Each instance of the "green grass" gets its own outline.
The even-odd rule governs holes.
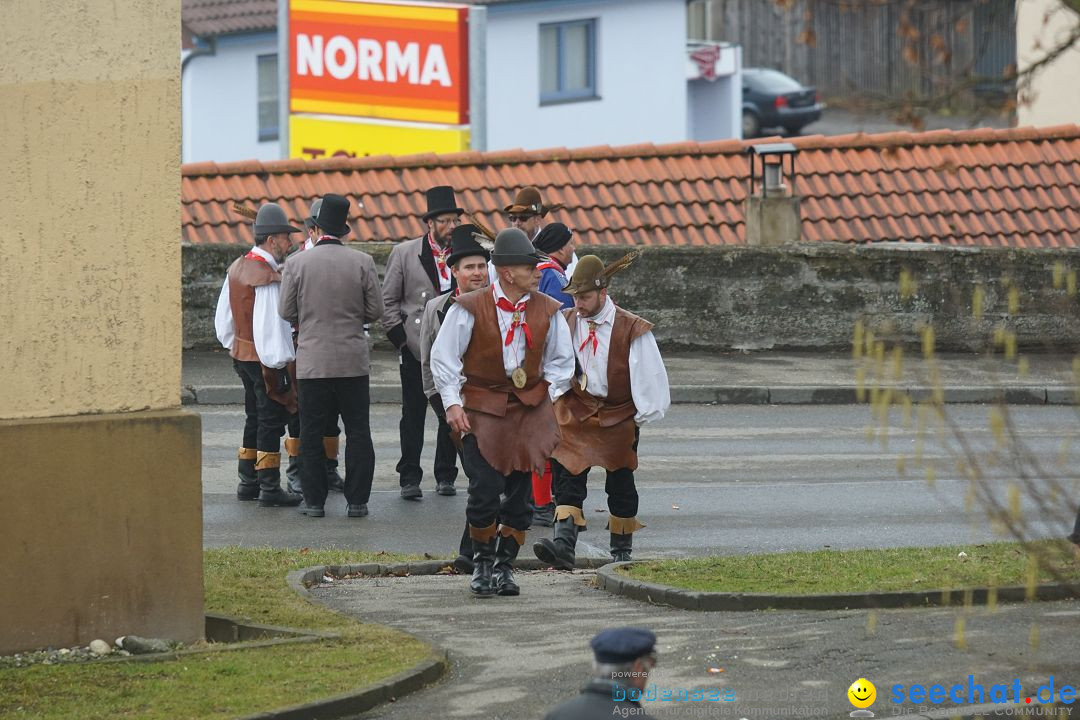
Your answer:
[[[1033,577],[1038,582],[1054,581],[1055,577],[1047,568],[1029,564],[1028,555],[1018,543],[996,543],[985,545],[840,551],[797,552],[761,555],[726,556],[645,562],[619,571],[633,579],[697,591],[790,594],[851,593],[855,592],[951,589],[1028,584]],[[1068,543],[1047,541],[1033,544],[1042,557],[1049,557],[1067,580],[1080,581],[1080,565],[1070,560]],[[958,558],[960,552],[966,552],[967,558]]]
[[[246,618],[253,622],[332,631],[343,635],[340,640],[247,650],[208,652],[168,662],[52,665],[0,670],[0,717],[51,720],[133,718],[157,720],[232,718],[305,702],[367,686],[409,668],[429,656],[430,649],[413,638],[381,626],[360,623],[305,601],[286,586],[285,577],[289,570],[320,564],[357,564],[367,562],[406,562],[417,557],[341,551],[302,551],[228,548],[204,551],[206,611]]]

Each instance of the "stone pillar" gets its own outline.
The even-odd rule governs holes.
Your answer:
[[[73,3],[62,0],[14,0],[5,6],[0,54],[0,168],[0,217],[4,217],[5,251],[0,267],[0,334],[4,360],[0,398],[0,475],[5,494],[0,510],[0,653],[134,634],[192,641],[203,635],[200,419],[179,409],[181,347],[179,153],[180,4],[178,0]]]
[[[746,213],[746,241],[748,246],[770,246],[797,243],[801,241],[801,213],[799,197],[783,194],[773,194],[767,196],[755,195],[747,198]]]

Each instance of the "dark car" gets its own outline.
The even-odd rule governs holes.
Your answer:
[[[805,126],[819,119],[824,106],[820,101],[820,95],[814,87],[804,86],[792,78],[778,71],[765,68],[747,68],[742,71],[742,126],[744,138],[758,135],[763,128],[783,128],[790,134],[797,134]]]

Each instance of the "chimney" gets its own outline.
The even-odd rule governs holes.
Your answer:
[[[800,197],[793,193],[794,181],[794,159],[799,150],[791,143],[772,143],[749,146],[746,150],[751,162],[750,182],[745,214],[746,226],[746,243],[750,246],[771,246],[795,243],[801,240],[801,224]],[[789,159],[786,174],[784,164],[785,158]]]

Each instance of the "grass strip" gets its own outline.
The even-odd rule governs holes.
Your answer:
[[[246,618],[253,622],[341,633],[341,640],[225,652],[210,652],[158,663],[88,663],[0,669],[0,717],[49,720],[133,718],[156,720],[232,718],[301,703],[361,688],[406,670],[429,656],[429,648],[415,639],[385,627],[361,623],[309,603],[286,586],[285,577],[290,570],[317,565],[408,562],[420,559],[413,556],[326,550],[325,551],[229,548],[205,550],[204,563],[206,611]]]
[[[1080,564],[1071,560],[1069,544],[1059,541],[1043,541],[1029,545],[1043,561],[1033,563],[1027,550],[1020,543],[1008,542],[966,546],[922,547],[835,551],[829,550],[753,555],[722,556],[650,561],[619,569],[620,573],[636,580],[701,592],[761,593],[794,595],[883,591],[910,591],[1018,585],[1061,580],[1080,581]]]

